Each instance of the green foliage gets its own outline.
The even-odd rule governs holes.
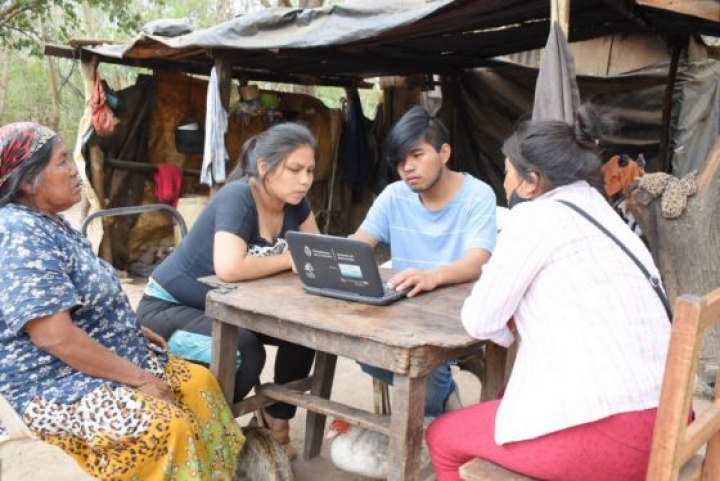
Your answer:
[[[0,0],[0,41],[13,46],[10,53],[8,85],[0,85],[6,92],[4,109],[0,109],[0,125],[13,121],[30,120],[46,124],[51,123],[52,97],[47,58],[32,55],[29,49],[18,49],[17,39],[28,38],[26,44],[41,45],[40,35],[54,28],[60,31],[60,20],[64,18],[65,27],[55,37],[46,37],[48,42],[67,44],[59,37],[126,40],[139,31],[141,24],[160,18],[191,17],[197,29],[217,24],[215,3],[207,0],[86,0],[87,10],[80,0]],[[77,127],[84,110],[83,83],[78,60],[55,59],[59,73],[58,85],[60,117],[59,130],[68,145],[73,147],[77,134]],[[115,89],[119,90],[132,85],[143,70],[102,63],[99,68],[100,75]],[[314,87],[313,94],[331,108],[342,108],[345,93],[344,89],[336,87]],[[360,95],[365,116],[374,119],[379,98],[379,89],[360,89]],[[16,16],[9,22],[9,11],[12,6],[22,6],[22,18]],[[264,83],[264,88],[281,90],[292,86]],[[260,0],[235,0],[236,8],[239,3]],[[26,34],[19,34],[19,28],[28,29]],[[46,14],[52,17],[38,17]]]
[[[344,89],[339,87],[329,87],[319,86],[314,89],[314,95],[330,108],[342,108],[346,95]],[[360,89],[359,94],[362,106],[364,116],[370,119],[374,119],[381,96],[379,89],[374,88],[372,89]]]
[[[35,121],[45,125],[51,124],[52,93],[49,87],[48,59],[33,56],[21,51],[12,51],[9,64],[9,82],[7,86],[4,113],[0,118],[0,125],[17,121]],[[60,135],[70,147],[74,146],[78,123],[84,109],[83,83],[77,62],[61,59],[58,63],[60,78],[59,90],[60,96]]]
[[[46,87],[48,76],[46,63],[35,59],[31,60],[27,53],[17,52],[12,52],[9,64],[9,78],[8,93],[5,104],[6,117],[2,119],[2,123],[31,120],[44,124],[48,122],[49,118],[51,101],[51,91]]]
[[[131,8],[135,0],[5,0],[0,7],[0,38],[4,48],[28,50],[34,54],[40,54],[42,42],[65,43],[81,29],[84,8],[83,3],[88,7],[103,12],[104,23],[119,33],[135,33],[142,24],[141,15],[136,12],[148,10]],[[162,4],[165,0],[144,0],[145,7],[149,8]]]

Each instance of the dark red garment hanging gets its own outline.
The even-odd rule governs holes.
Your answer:
[[[154,175],[154,179],[156,187],[155,193],[158,201],[168,204],[176,208],[178,203],[182,188],[182,170],[178,165],[166,163],[157,164],[157,169]]]

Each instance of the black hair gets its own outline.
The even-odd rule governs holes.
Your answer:
[[[53,149],[58,139],[57,134],[35,152],[24,162],[17,166],[10,175],[0,187],[0,207],[10,203],[17,203],[22,193],[21,187],[28,183],[35,182],[51,160]]]
[[[396,170],[398,165],[417,144],[421,139],[433,146],[438,153],[443,144],[449,144],[450,140],[449,132],[445,125],[438,119],[432,116],[424,106],[416,105],[407,111],[392,128],[385,143],[385,158],[391,169]]]
[[[247,177],[254,177],[258,176],[257,167],[257,161],[262,158],[268,165],[268,173],[272,172],[280,166],[295,149],[304,146],[311,146],[317,158],[318,150],[317,141],[311,131],[304,125],[292,122],[286,122],[273,126],[249,139],[244,143],[236,166],[228,177],[227,182]]]
[[[574,126],[561,121],[538,121],[526,120],[520,123],[513,134],[503,143],[502,152],[509,160],[522,178],[530,180],[530,174],[535,173],[545,180],[548,189],[570,184],[577,181],[584,180],[604,194],[602,171],[602,161],[598,145],[603,131],[613,128],[613,121],[602,111],[588,104],[582,104],[576,112]]]

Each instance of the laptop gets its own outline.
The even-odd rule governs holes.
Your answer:
[[[286,236],[292,257],[305,290],[313,294],[376,305],[386,305],[406,296],[405,292],[393,290],[387,287],[380,274],[372,247],[364,242],[344,237],[289,231]]]

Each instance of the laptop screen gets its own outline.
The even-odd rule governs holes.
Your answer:
[[[368,296],[382,297],[385,291],[372,247],[366,243],[345,237],[340,237],[321,234],[313,234],[293,231],[287,233],[287,240],[298,273],[303,283],[309,287],[340,290]]]

